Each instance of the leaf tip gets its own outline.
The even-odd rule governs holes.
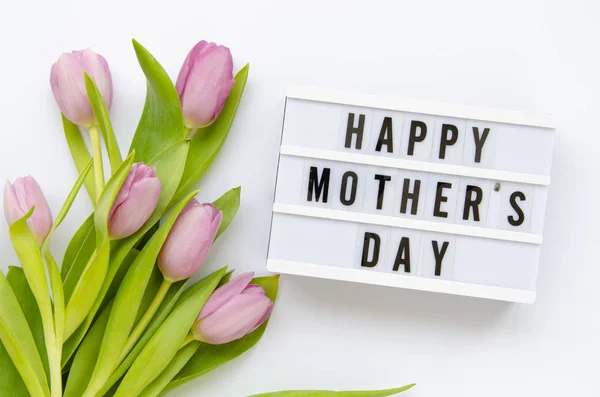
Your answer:
[[[411,389],[416,386],[416,383],[411,383],[413,384],[409,384],[402,387],[396,388],[398,389],[392,389],[394,390],[398,392],[398,393],[401,392],[407,391]]]
[[[143,46],[134,38],[132,38],[132,44],[134,48],[134,49],[138,50],[137,49]]]
[[[134,50],[138,59],[139,61],[141,55],[148,52],[142,44],[135,39],[132,38],[132,44],[134,48]]]
[[[198,189],[191,191],[183,200],[182,202],[185,201],[187,205],[187,203],[198,195],[200,191],[200,189]]]
[[[247,63],[237,72],[234,78],[234,80],[238,81],[241,78],[242,81],[245,81],[247,77],[250,65],[251,64]]]
[[[128,162],[132,162],[135,157],[136,153],[136,150],[134,149],[132,149],[125,161]]]

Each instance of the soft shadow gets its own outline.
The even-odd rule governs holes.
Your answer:
[[[282,275],[281,284],[281,293],[285,300],[294,300],[296,305],[305,305],[344,317],[359,318],[365,321],[385,322],[390,319],[396,319],[405,324],[409,323],[424,327],[440,327],[443,323],[444,328],[468,329],[473,332],[493,328],[515,305],[510,303],[497,301],[452,295],[402,289],[355,283],[304,277]]]

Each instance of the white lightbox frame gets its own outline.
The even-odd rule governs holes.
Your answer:
[[[269,271],[288,274],[403,288],[523,303],[534,303],[536,296],[536,291],[509,288],[447,280],[368,271],[355,268],[346,268],[268,258],[272,240],[270,235],[267,257],[267,267]],[[364,95],[316,88],[290,87],[287,92],[286,99],[295,99],[352,106],[457,118],[544,128],[554,133],[554,122],[551,115],[502,110],[483,109],[467,106],[426,102],[416,100]],[[281,144],[279,156],[294,156],[427,172],[523,183],[540,186],[549,186],[550,176],[462,166],[354,153],[349,153]],[[476,227],[397,218],[383,215],[377,215],[276,203],[274,198],[273,214],[287,214],[360,223],[412,228],[436,232],[512,241],[538,245],[542,244],[542,235]],[[270,234],[274,227],[272,217]],[[279,177],[279,161],[277,175]]]

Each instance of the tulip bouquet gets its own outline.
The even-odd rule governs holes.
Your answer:
[[[4,210],[10,238],[22,267],[11,267],[6,275],[0,271],[0,396],[86,396],[157,396],[216,368],[250,349],[263,335],[277,295],[279,276],[257,277],[248,272],[233,278],[226,266],[194,283],[190,279],[203,265],[215,240],[226,230],[236,214],[240,201],[240,187],[232,189],[212,203],[199,203],[195,187],[222,148],[242,96],[248,72],[247,64],[234,77],[232,57],[228,48],[203,41],[197,44],[186,57],[175,85],[158,62],[143,46],[134,40],[135,53],[147,80],[146,102],[127,156],[123,159],[109,117],[113,97],[111,76],[106,59],[88,49],[62,55],[50,70],[51,90],[62,114],[65,137],[79,176],[54,220],[39,184],[30,175],[4,185]],[[86,190],[94,210],[73,235],[59,267],[50,248],[50,239],[65,217],[82,187]],[[262,396],[328,396],[338,392],[298,391],[266,394]],[[388,396],[411,387],[346,395]],[[104,153],[109,164],[102,164]]]

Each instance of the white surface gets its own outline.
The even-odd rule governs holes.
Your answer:
[[[230,45],[238,68],[250,61],[250,78],[230,139],[202,185],[202,198],[213,199],[232,185],[243,184],[243,204],[235,223],[213,251],[206,271],[226,263],[263,273],[285,89],[289,83],[494,108],[550,113],[556,117],[557,134],[539,274],[537,302],[533,305],[514,305],[469,298],[283,275],[280,299],[265,337],[253,351],[173,394],[180,396],[239,397],[257,392],[288,388],[350,388],[385,387],[417,381],[418,385],[407,397],[593,396],[597,393],[597,357],[600,352],[598,225],[599,133],[597,123],[600,83],[598,46],[600,5],[597,1],[520,1],[484,2],[479,0],[433,1],[268,1],[222,2],[190,1],[16,2],[4,0],[0,6],[0,88],[0,118],[0,173],[10,179],[30,172],[40,181],[56,214],[75,177],[48,84],[50,66],[62,51],[89,46],[108,57],[116,88],[112,115],[122,149],[127,147],[142,108],[145,83],[128,39],[135,37],[148,47],[174,77],[189,48],[200,38]],[[89,208],[81,196],[53,245],[59,253]],[[4,226],[0,227],[2,267],[15,262]]]

